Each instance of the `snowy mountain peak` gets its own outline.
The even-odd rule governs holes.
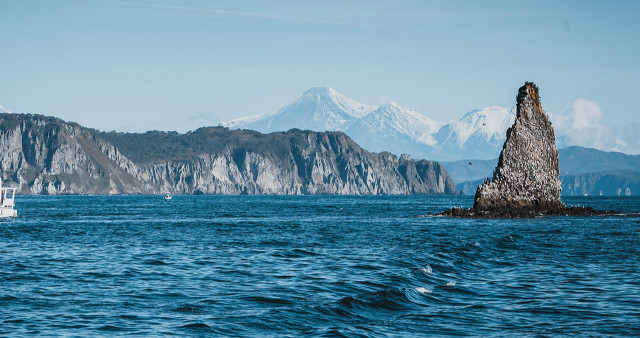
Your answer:
[[[333,95],[341,95],[341,94],[331,87],[326,86],[322,86],[320,87],[313,87],[309,89],[303,93],[303,96],[310,95],[318,97],[329,97]]]
[[[304,92],[302,96],[292,103],[284,107],[275,113],[267,115],[257,115],[225,122],[222,124],[228,127],[252,129],[262,132],[286,131],[292,128],[307,129],[316,131],[337,130],[345,130],[359,119],[365,116],[375,109],[375,106],[366,105],[349,98],[329,87],[314,87]]]
[[[358,118],[365,116],[376,108],[375,106],[366,105],[349,98],[330,87],[314,87],[304,92],[303,96],[294,103],[301,101],[312,101],[319,105],[324,106],[328,109],[336,109],[349,115]]]
[[[401,105],[392,101],[378,108],[365,117],[364,120],[374,120],[381,121],[388,120],[387,123],[395,129],[402,129],[406,131],[413,130],[412,133],[419,134],[430,133],[434,132],[438,129],[439,124],[414,110]]]
[[[389,102],[377,108],[379,110],[384,110],[390,112],[394,112],[398,114],[405,114],[414,115],[416,114],[421,116],[424,117],[424,116],[412,109],[402,105],[394,101],[389,101]]]
[[[410,152],[417,155],[418,148],[435,144],[431,134],[438,130],[438,123],[428,118],[413,110],[400,105],[394,102],[390,102],[376,109],[369,114],[362,118],[351,127],[345,131],[350,136],[357,142],[364,140],[368,149],[375,151],[391,151],[398,154]]]
[[[265,133],[279,131],[284,131],[294,128],[322,131],[332,130],[343,131],[364,148],[371,151],[387,151],[397,154],[407,153],[416,158],[425,158],[433,160],[453,160],[463,158],[495,158],[499,153],[506,136],[505,131],[515,120],[515,109],[494,106],[474,110],[455,120],[442,124],[432,120],[414,110],[392,101],[380,106],[367,105],[348,98],[331,87],[314,87],[304,92],[297,100],[274,113],[266,115],[256,115],[223,123],[226,127],[252,129]]]
[[[512,125],[515,118],[516,111],[515,107],[510,108],[494,106],[474,110],[466,114],[462,118],[450,122],[446,125],[450,125],[453,132],[459,144],[463,144],[467,142],[472,135],[477,134],[485,135],[486,139],[496,138],[501,139],[505,137],[505,130]]]
[[[504,107],[493,106],[485,108],[476,109],[466,114],[460,118],[449,122],[441,126],[439,130],[434,136],[438,151],[435,156],[444,159],[466,158],[481,159],[489,159],[491,155],[497,156],[506,138],[506,130],[513,124],[516,115],[516,111],[515,107],[510,108]]]
[[[463,119],[469,116],[475,115],[479,115],[486,116],[490,115],[494,112],[498,111],[502,111],[508,108],[497,106],[488,106],[490,107],[478,108],[473,110],[463,115],[462,119]]]
[[[411,110],[400,105],[395,102],[391,101],[381,106],[380,106],[373,111],[371,115],[377,114],[394,115],[402,114],[404,112],[412,111]]]

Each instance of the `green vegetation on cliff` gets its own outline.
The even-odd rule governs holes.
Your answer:
[[[151,131],[144,133],[101,132],[55,118],[28,114],[0,114],[0,150],[6,155],[0,163],[3,178],[10,184],[17,185],[21,193],[42,194],[243,194],[455,194],[455,186],[442,166],[438,162],[414,161],[406,156],[398,157],[389,153],[371,153],[361,148],[346,135],[340,132],[328,132],[320,133],[295,129],[285,132],[266,134],[244,130],[231,130],[221,127],[208,127],[185,133]]]

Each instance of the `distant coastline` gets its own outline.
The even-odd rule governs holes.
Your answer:
[[[617,152],[607,152],[594,149],[575,146],[559,149],[560,175],[563,196],[640,196],[640,155],[629,155]],[[441,162],[455,183],[458,191],[466,195],[474,195],[478,185],[491,176],[498,161],[498,158],[491,160],[463,160],[452,162]]]
[[[0,168],[7,185],[17,187],[20,194],[79,194],[98,195],[121,194],[171,194],[290,195],[313,194],[358,195],[456,194],[455,185],[440,163],[423,160],[415,161],[408,156],[397,156],[387,152],[373,153],[365,151],[342,132],[319,132],[296,130],[267,134],[244,130],[232,130],[222,127],[208,127],[185,133],[151,131],[146,133],[132,133],[102,132],[56,118],[39,115],[0,113],[0,149],[5,155]]]

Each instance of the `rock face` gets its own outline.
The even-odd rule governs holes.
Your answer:
[[[559,163],[558,152],[556,148],[554,131],[548,118],[542,109],[537,86],[532,83],[528,82],[519,89],[517,100],[517,110],[515,122],[507,131],[507,139],[504,144],[493,178],[479,186],[475,196],[474,209],[478,211],[493,211],[501,209],[518,209],[523,210],[536,209],[545,210],[566,208],[560,199],[561,189],[561,183],[559,177]]]
[[[98,137],[90,130],[73,123],[68,123],[56,118],[34,115],[10,114],[0,114],[0,172],[5,183],[10,186],[17,187],[20,194],[98,194],[119,193],[124,186],[129,193],[142,193],[146,191],[144,186],[125,169],[134,165],[120,154],[114,147]]]
[[[529,217],[540,215],[559,215],[563,214],[582,215],[600,214],[591,208],[567,208],[560,198],[562,188],[559,176],[559,158],[555,143],[554,129],[542,109],[537,86],[529,81],[519,89],[517,100],[517,110],[515,122],[507,131],[507,137],[492,179],[488,179],[477,188],[473,209],[453,208],[442,214],[459,217],[488,218],[506,218]]]
[[[339,132],[320,133],[296,130],[281,133],[263,134],[251,131],[222,128],[203,128],[184,134],[172,132],[150,132],[139,134],[101,132],[50,117],[26,114],[0,114],[0,173],[8,186],[18,186],[20,194],[307,194],[455,194],[455,186],[444,168],[438,162],[416,161],[407,156],[398,157],[388,153],[371,153],[361,148],[346,135]]]

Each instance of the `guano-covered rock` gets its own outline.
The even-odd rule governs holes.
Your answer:
[[[571,214],[588,215],[601,213],[590,208],[567,208],[560,198],[562,186],[559,177],[559,158],[555,143],[554,131],[550,121],[542,109],[538,88],[533,82],[527,82],[518,90],[516,118],[513,125],[507,130],[507,137],[491,180],[487,179],[476,191],[473,209],[453,208],[442,214],[459,217],[488,218],[504,218],[533,217],[539,215],[552,215]]]
[[[560,201],[561,183],[559,177],[559,161],[558,152],[556,148],[554,131],[550,121],[542,109],[537,85],[527,81],[519,90],[517,98],[517,110],[515,122],[507,131],[507,137],[492,179],[487,181],[478,187],[475,197],[474,206],[475,211],[486,211],[495,212],[503,209],[536,210],[563,209],[567,207]]]

